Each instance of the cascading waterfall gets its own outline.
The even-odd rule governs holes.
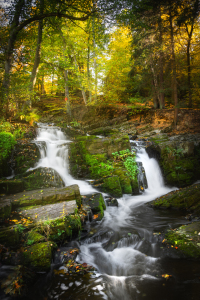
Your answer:
[[[102,296],[102,299],[135,299],[135,294],[138,293],[137,282],[145,279],[152,280],[157,280],[156,274],[158,274],[159,265],[156,245],[156,238],[152,233],[151,217],[143,204],[171,191],[172,189],[165,187],[160,169],[157,161],[153,158],[149,158],[145,148],[138,144],[136,145],[137,151],[136,161],[142,163],[146,173],[148,187],[142,194],[137,196],[125,195],[118,200],[119,207],[107,207],[103,221],[98,225],[94,234],[79,243],[80,251],[77,260],[83,263],[85,262],[95,267],[98,271],[96,275],[97,280],[94,288],[97,294]],[[61,176],[66,185],[78,184],[82,194],[97,191],[84,181],[74,179],[68,172],[68,145],[70,142],[59,128],[52,126],[48,126],[39,124],[38,135],[35,141],[38,145],[41,153],[41,159],[36,167],[46,167],[55,169]],[[141,220],[142,214],[145,214],[146,221]],[[62,291],[70,288],[65,284]]]

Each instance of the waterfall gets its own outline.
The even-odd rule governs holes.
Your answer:
[[[164,185],[164,183],[159,165],[155,159],[149,157],[142,144],[136,146],[137,150],[136,155],[136,161],[142,164],[145,170],[148,186],[143,193],[137,196],[125,195],[118,200],[119,207],[107,207],[103,220],[94,232],[93,236],[87,237],[79,243],[80,252],[77,258],[78,262],[87,263],[93,265],[97,270],[96,275],[101,277],[97,284],[96,289],[100,291],[105,288],[110,299],[116,300],[127,299],[136,299],[132,296],[137,292],[137,280],[142,280],[147,278],[150,280],[157,280],[157,275],[159,272],[159,262],[157,252],[156,239],[152,232],[152,216],[143,204],[169,192],[172,190]],[[97,192],[86,181],[76,180],[68,173],[68,145],[70,142],[59,128],[40,124],[38,130],[38,135],[34,142],[38,144],[41,154],[41,158],[36,167],[46,167],[55,169],[61,176],[66,185],[78,184],[82,194],[93,192]],[[108,299],[106,295],[104,299]]]

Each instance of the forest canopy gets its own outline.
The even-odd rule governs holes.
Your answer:
[[[199,0],[136,0],[114,1],[98,0],[60,0],[54,1],[41,0],[35,1],[29,0],[5,1],[0,2],[0,80],[1,96],[0,111],[1,117],[14,117],[18,118],[25,114],[33,112],[33,107],[44,98],[62,99],[63,107],[70,114],[72,106],[79,104],[90,105],[97,105],[115,103],[131,104],[134,108],[138,105],[157,108],[174,107],[175,111],[179,108],[200,108],[200,75],[199,71],[200,59],[200,26],[199,13],[200,5]]]

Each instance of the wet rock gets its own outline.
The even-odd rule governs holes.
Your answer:
[[[60,202],[55,204],[44,205],[40,205],[35,208],[31,208],[27,207],[24,211],[23,207],[19,212],[24,216],[29,217],[36,223],[38,223],[42,221],[53,220],[61,218],[66,216],[66,215],[74,213],[77,208],[77,205],[75,200],[71,200],[71,201]]]
[[[15,246],[19,245],[19,232],[18,227],[14,226],[12,227],[8,227],[0,228],[0,244],[2,244],[9,247],[17,247]]]
[[[23,173],[23,178],[25,190],[32,190],[40,188],[57,187],[64,187],[64,183],[58,172],[51,168],[41,168],[40,166],[40,168],[30,171],[29,171],[24,174]]]
[[[184,210],[188,212],[193,212],[195,215],[200,216],[200,184],[195,184],[188,187],[183,188],[179,190],[173,191],[163,196],[158,198],[148,204],[155,208],[170,208],[175,209]]]
[[[147,151],[150,156],[156,156],[159,160],[163,172],[164,178],[166,183],[173,186],[182,187],[189,185],[196,181],[200,176],[200,135],[189,135],[168,137],[167,139],[159,138],[162,136],[158,135],[155,139],[151,137],[151,141],[153,141],[153,144],[147,147]]]
[[[31,246],[32,245],[37,243],[46,241],[46,238],[44,236],[37,232],[33,230],[31,231],[30,231],[26,234],[26,238],[25,245]]]
[[[55,246],[55,244],[51,242],[44,242],[42,243],[36,244],[30,247],[28,247],[24,250],[23,255],[23,264],[27,266],[32,267],[37,270],[42,271],[46,271],[50,268],[52,260],[52,253],[53,249]]]
[[[176,229],[172,230],[170,230],[166,233],[164,242],[173,246],[178,251],[182,253],[185,257],[192,258],[200,258],[200,222],[194,222],[194,223],[186,225],[184,225]]]
[[[66,201],[76,200],[76,203],[79,208],[81,205],[81,200],[80,191],[78,185],[73,185],[68,187],[60,188],[50,188],[42,190],[29,191],[25,191],[22,193],[18,193],[15,195],[6,196],[2,197],[2,201],[9,201],[13,204],[13,208],[16,209],[21,208],[25,209],[26,207],[42,205],[53,204]]]
[[[117,199],[113,198],[109,198],[105,200],[107,201],[106,202],[107,206],[114,206],[118,207],[118,203]]]
[[[22,174],[28,170],[29,168],[34,167],[37,162],[38,162],[40,157],[40,153],[39,149],[36,145],[36,144],[28,142],[27,140],[23,140],[25,141],[18,142],[15,146],[13,154],[14,164],[14,172],[17,176],[17,174]]]
[[[120,184],[119,177],[117,176],[110,176],[112,177],[108,177],[104,179],[103,180],[103,184],[102,182],[101,188],[103,191],[108,193],[113,196],[118,198],[122,197],[122,189]]]
[[[23,180],[17,179],[12,179],[10,180],[1,180],[0,183],[0,194],[14,194],[20,192],[22,192],[24,189],[24,184]]]
[[[104,215],[104,210],[106,209],[106,205],[105,204],[104,199],[101,193],[97,193],[93,194],[90,194],[82,196],[82,201],[84,205],[89,205],[91,209],[94,214],[99,214],[98,218],[102,219]]]
[[[5,199],[7,198],[0,197],[0,220],[3,220],[9,217],[12,209],[12,203],[10,199]]]

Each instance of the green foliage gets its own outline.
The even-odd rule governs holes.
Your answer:
[[[6,159],[9,155],[11,152],[13,148],[16,143],[16,141],[13,135],[14,134],[12,134],[8,132],[0,132],[0,160],[2,159]]]
[[[26,243],[29,247],[30,246],[34,243],[34,240],[30,240],[28,239]]]
[[[137,170],[138,170],[136,161],[135,160],[135,156],[136,158],[135,152],[133,152],[128,149],[126,150],[124,150],[117,152],[112,153],[113,156],[116,161],[123,161],[125,167],[127,171],[127,174],[130,178],[135,179],[137,175]]]
[[[17,224],[16,227],[17,225],[18,231],[20,234],[26,229],[22,224]]]

